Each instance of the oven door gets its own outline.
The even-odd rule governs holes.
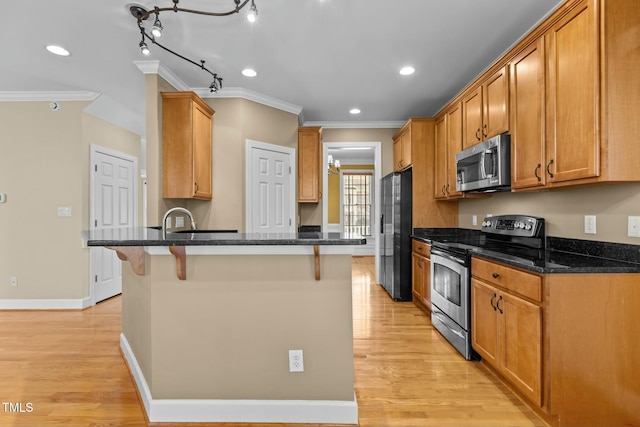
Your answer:
[[[469,285],[469,268],[465,260],[453,255],[432,248],[431,253],[431,296],[432,304],[449,317],[465,330],[468,331],[470,326]]]

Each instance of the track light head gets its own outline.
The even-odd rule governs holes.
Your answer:
[[[251,5],[249,11],[247,15],[247,18],[249,22],[253,23],[256,21],[258,12],[257,9],[256,4],[255,6],[254,0],[252,0],[251,3]]]
[[[159,18],[158,14],[156,14],[156,18],[152,28],[151,30],[151,34],[156,38],[160,38],[162,35],[163,27]]]
[[[144,40],[142,40],[139,45],[141,52],[143,55],[147,56],[150,54],[150,50],[148,46]]]

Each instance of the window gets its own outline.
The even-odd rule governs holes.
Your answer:
[[[343,175],[343,232],[348,236],[354,238],[367,236],[371,236],[372,216],[372,189],[371,187],[372,173],[368,172],[345,172]]]

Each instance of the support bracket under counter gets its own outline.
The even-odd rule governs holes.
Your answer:
[[[145,255],[144,248],[140,246],[121,246],[117,247],[105,247],[108,249],[114,250],[120,260],[129,262],[134,272],[138,275],[145,275]]]
[[[122,246],[114,247],[105,247],[115,251],[120,260],[129,262],[134,272],[138,275],[145,276],[145,254],[144,247],[140,246]],[[186,280],[186,246],[169,246],[169,251],[176,258],[177,276],[179,280]],[[313,245],[314,256],[315,278],[316,282],[320,280],[320,256],[319,245]]]

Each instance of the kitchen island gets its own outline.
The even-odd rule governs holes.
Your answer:
[[[123,273],[121,348],[137,385],[150,422],[280,422],[358,424],[354,382],[351,280],[351,256],[354,246],[365,243],[365,239],[349,239],[334,233],[262,234],[189,232],[185,233],[165,233],[148,227],[90,231],[85,234],[86,245],[110,247],[124,260]],[[289,350],[303,350],[303,372],[289,372]]]

